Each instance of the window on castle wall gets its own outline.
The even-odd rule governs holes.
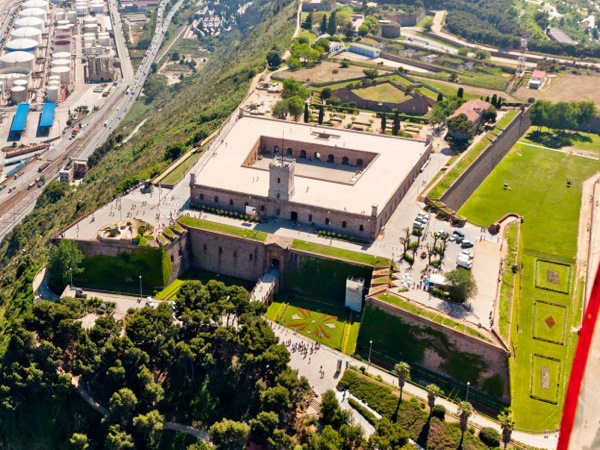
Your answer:
[[[328,225],[330,224],[330,219],[328,218],[325,219],[325,224]]]
[[[204,200],[204,194],[200,194],[199,198],[201,199],[199,200]]]
[[[171,255],[170,258],[171,262],[175,261],[174,260],[173,255]]]
[[[236,257],[237,259],[237,251],[234,251],[233,255],[235,259]]]
[[[253,260],[253,256],[250,252],[249,257],[249,261],[252,261]]]
[[[277,200],[278,199],[280,198],[280,194],[278,192],[276,195]]]
[[[219,203],[219,197],[217,196],[214,197],[214,202],[217,203]]]
[[[308,219],[311,223],[313,221],[313,217],[312,214],[309,214],[309,219]]]
[[[229,205],[232,206],[234,205],[234,201],[231,199],[230,198]]]
[[[222,254],[222,247],[219,247],[219,254]]]
[[[359,231],[362,231],[360,232],[364,231],[364,226],[361,224],[359,227]]]
[[[280,209],[277,209],[276,211],[276,215],[278,215],[279,217],[280,213]]]
[[[263,205],[262,204],[260,209],[262,213],[263,212],[265,211],[265,206]]]
[[[180,257],[182,256],[183,252],[181,247],[179,247],[178,254]]]
[[[293,154],[293,149],[291,148],[287,148],[287,155],[292,156]]]
[[[306,150],[302,150],[301,149],[299,158],[302,159],[306,159],[307,155],[307,154]]]
[[[344,221],[342,223],[342,228],[346,228],[347,227],[347,223],[348,222]]]
[[[207,245],[205,244],[203,244],[203,250],[206,251],[207,251]]]
[[[277,183],[281,183],[281,180],[278,176],[277,181]]]

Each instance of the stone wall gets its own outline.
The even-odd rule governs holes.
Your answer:
[[[508,152],[531,125],[529,109],[516,117],[498,137],[479,157],[454,183],[444,194],[440,200],[453,210],[458,211],[462,206]]]
[[[476,384],[481,388],[483,380],[497,374],[503,379],[505,388],[502,400],[510,402],[509,354],[500,344],[494,344],[460,332],[429,320],[372,297],[366,297],[367,304],[399,318],[410,325],[432,329],[438,332],[442,332],[455,347],[462,352],[470,353],[479,357],[488,368],[480,374],[480,378]],[[422,362],[423,367],[433,372],[440,373],[451,378],[453,378],[443,370],[442,365],[445,359],[445,355],[439,355],[427,358]],[[462,383],[466,380],[455,380]]]

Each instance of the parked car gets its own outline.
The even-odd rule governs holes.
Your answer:
[[[473,259],[473,253],[466,251],[462,251],[459,255],[459,256],[463,255],[470,259]]]
[[[472,264],[471,262],[464,259],[458,259],[457,262],[457,266],[469,270],[473,269],[472,268]]]
[[[152,307],[153,307],[155,303],[154,304],[154,300],[150,297],[147,297],[146,300],[146,305]]]
[[[464,232],[463,232],[459,230],[454,230],[453,233],[453,235],[455,235],[459,236],[464,239],[464,236],[465,238]]]
[[[468,240],[463,240],[461,246],[461,248],[471,248],[475,245],[474,244],[472,241]]]

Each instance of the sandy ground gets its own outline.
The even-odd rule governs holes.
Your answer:
[[[347,68],[341,68],[339,63],[328,61],[323,61],[323,62],[311,68],[296,70],[298,71],[285,71],[278,73],[278,76],[284,78],[294,78],[306,82],[313,81],[326,82],[339,81],[341,82],[348,79],[360,77],[364,77],[363,70],[366,68],[352,65]],[[339,73],[332,73],[336,68]],[[380,70],[380,74],[384,71]]]
[[[600,105],[600,76],[582,76],[569,74],[567,75],[559,75],[555,77],[550,76],[542,88],[537,90],[521,86],[514,95],[518,100],[526,102],[530,96],[536,99],[547,100],[554,102],[561,101],[578,101],[591,100]]]

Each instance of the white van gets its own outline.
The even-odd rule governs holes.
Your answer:
[[[460,267],[470,270],[471,270],[472,266],[472,263],[470,259],[466,257],[461,257],[461,255],[459,255],[457,259],[457,266]]]
[[[150,296],[146,298],[146,305],[152,307],[154,306],[154,301]]]

